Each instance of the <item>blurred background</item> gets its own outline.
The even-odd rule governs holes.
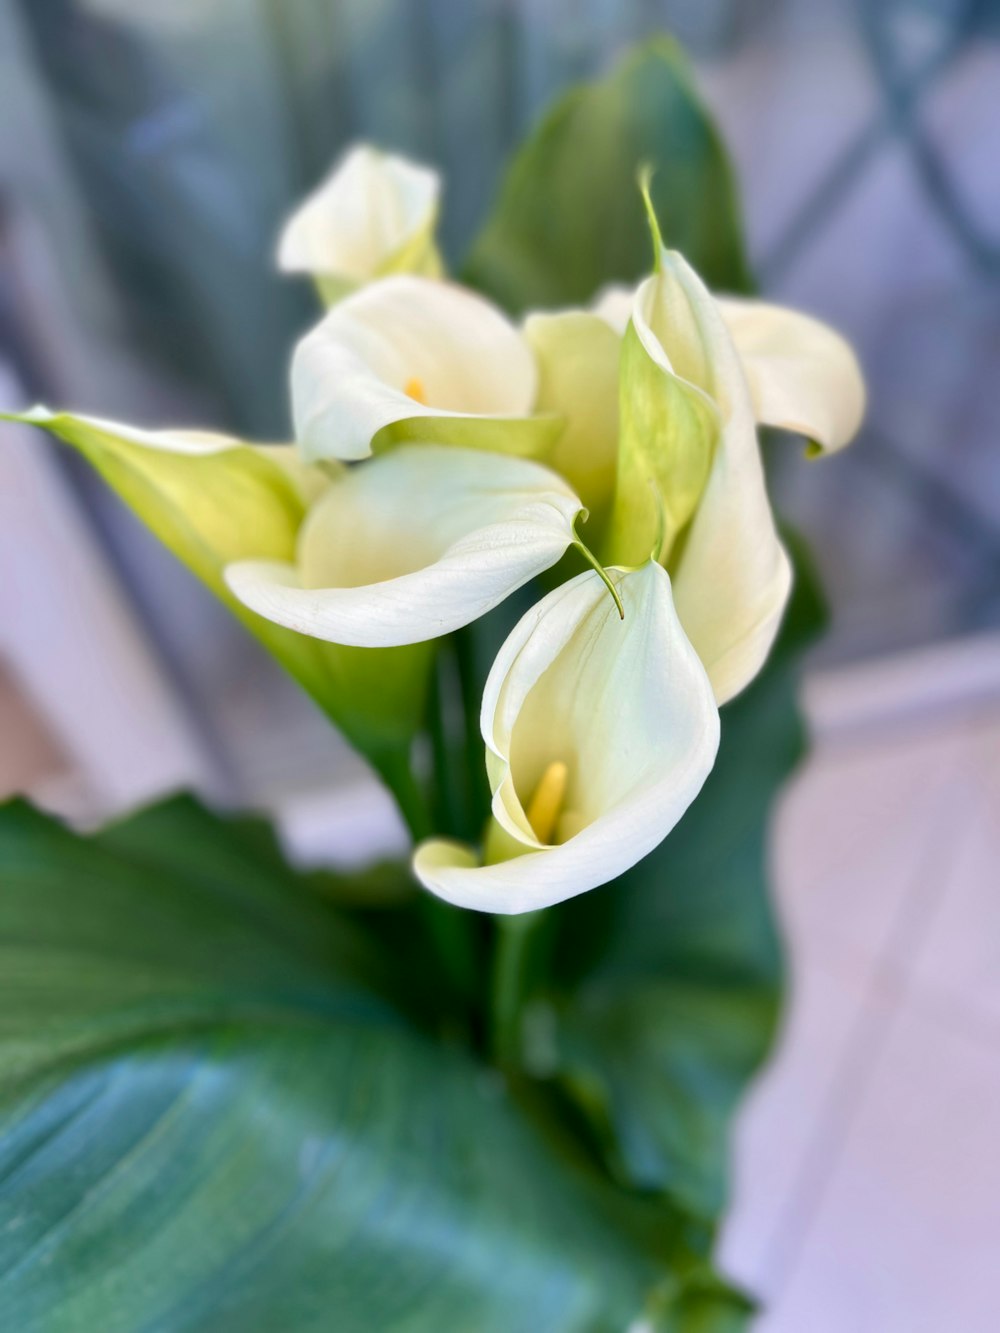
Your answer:
[[[986,1282],[1000,1236],[1000,903],[1000,4],[991,0],[229,0],[0,0],[0,407],[42,401],[143,424],[214,424],[257,440],[287,437],[287,351],[317,312],[310,289],[272,271],[279,222],[349,141],[361,136],[438,164],[445,171],[444,250],[457,262],[486,214],[505,161],[547,102],[570,82],[603,72],[637,38],[667,30],[686,46],[736,162],[755,272],[765,295],[829,319],[857,346],[870,387],[870,412],[861,440],[842,455],[815,465],[782,440],[769,446],[772,489],[781,513],[809,536],[832,604],[831,631],[809,660],[803,696],[816,748],[776,815],[774,875],[796,983],[781,1050],[740,1123],[736,1200],[722,1251],[732,1271],[771,1302],[763,1327],[795,1333],[990,1333],[1000,1326],[1000,1300]],[[399,840],[389,805],[310,705],[215,603],[76,461],[20,429],[0,426],[0,793],[19,789],[82,821],[97,821],[181,784],[271,811],[300,857],[352,861]]]

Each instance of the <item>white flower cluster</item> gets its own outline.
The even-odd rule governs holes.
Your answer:
[[[865,393],[856,360],[842,337],[811,318],[773,305],[713,296],[682,257],[654,237],[655,271],[635,289],[601,292],[591,308],[532,314],[517,325],[482,297],[444,278],[434,238],[440,183],[433,171],[364,146],[353,149],[287,224],[278,251],[283,269],[311,273],[330,308],[293,353],[291,386],[299,475],[307,476],[308,511],[297,532],[293,559],[239,559],[224,565],[225,582],[242,605],[277,625],[335,644],[383,648],[431,640],[472,622],[576,548],[578,568],[525,615],[498,654],[486,684],[480,716],[493,809],[484,852],[441,838],[416,848],[414,870],[427,889],[456,904],[505,914],[541,908],[613,879],[653,849],[682,817],[713,766],[719,740],[719,706],[739,692],[763,666],[788,598],[792,576],[767,497],[756,431],[759,422],[795,430],[826,451],[844,446],[859,428]],[[216,437],[132,432],[129,440],[196,454],[239,445]]]

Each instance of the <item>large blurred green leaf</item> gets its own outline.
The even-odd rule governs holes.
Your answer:
[[[777,792],[803,752],[803,731],[795,700],[795,669],[802,647],[815,635],[824,617],[818,590],[800,553],[795,589],[779,642],[763,675],[722,713],[722,739],[717,763],[697,801],[662,846],[620,881],[567,903],[557,923],[555,971],[562,988],[555,1002],[556,1030],[541,1055],[588,1113],[613,1166],[628,1180],[645,1188],[665,1190],[706,1220],[717,1216],[724,1202],[729,1161],[728,1134],[732,1112],[771,1043],[781,994],[782,957],[769,902],[766,847],[769,818]]]
[[[394,960],[389,974],[361,931],[285,869],[260,829],[225,824],[181,800],[87,842],[19,804],[0,809],[0,1327],[21,1333],[194,1333],[497,1330],[622,1330],[645,1309],[654,1328],[723,1332],[747,1310],[686,1247],[677,1213],[614,1190],[542,1130],[492,1073],[458,1049],[433,1043],[412,1025],[402,972],[420,972],[420,958]]]
[[[681,251],[711,286],[731,291],[749,290],[750,282],[732,170],[721,138],[695,90],[687,62],[674,42],[660,37],[635,49],[602,81],[573,88],[553,107],[517,154],[505,180],[497,206],[473,246],[464,270],[465,279],[511,310],[588,302],[602,285],[612,281],[630,282],[649,270],[651,261],[648,230],[637,185],[637,170],[647,162],[654,168],[651,195],[667,244]]]

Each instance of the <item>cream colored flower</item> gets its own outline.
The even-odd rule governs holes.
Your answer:
[[[860,367],[850,344],[832,327],[802,312],[754,299],[715,295],[714,300],[736,348],[750,388],[756,422],[803,435],[824,452],[838,451],[856,436],[864,416],[866,395]],[[613,284],[601,292],[592,310],[615,331],[623,335],[633,312],[636,290]]]
[[[332,303],[354,287],[390,273],[411,272],[434,278],[441,274],[441,263],[434,241],[440,194],[440,176],[435,170],[362,143],[350,149],[335,166],[328,178],[297,208],[284,227],[278,246],[278,265],[284,272],[309,274],[315,278],[322,294]]]
[[[569,309],[554,312],[532,313],[525,319],[524,336],[535,356],[539,379],[535,410],[562,419],[566,425],[553,442],[544,460],[567,480],[590,511],[588,534],[602,528],[614,489],[618,442],[620,335],[595,311]]]
[[[583,506],[565,483],[547,468],[529,461],[449,447],[412,445],[347,469],[327,489],[301,526],[295,562],[246,561],[229,565],[224,573],[230,590],[245,606],[271,621],[313,637],[347,645],[379,647],[419,642],[441,636],[483,615],[524,583],[558,561],[575,538],[573,526]]]
[[[490,302],[456,285],[401,275],[370,284],[337,305],[297,346],[292,362],[291,383],[296,437],[305,459],[336,458],[355,461],[400,442],[444,443],[505,453],[536,455],[542,452],[563,424],[557,418],[533,415],[538,380],[534,356],[519,331]]]
[[[697,795],[714,762],[719,738],[719,717],[708,678],[676,615],[667,573],[651,560],[638,570],[610,570],[626,612],[622,621],[596,572],[582,574],[550,593],[519,622],[499,653],[485,687],[481,717],[493,803],[494,830],[487,841],[487,865],[467,846],[438,838],[421,844],[414,855],[414,873],[432,893],[461,906],[502,913],[519,913],[548,906],[613,879],[645,856],[668,834]]]
[[[804,435],[822,451],[831,452],[846,446],[858,432],[865,412],[865,387],[856,356],[846,340],[826,324],[806,314],[761,301],[730,297],[715,299],[738,352],[749,385],[756,421]]]
[[[634,564],[653,549],[672,574],[677,612],[710,677],[720,704],[737,694],[761,668],[777,632],[790,589],[791,569],[779,539],[767,494],[755,428],[757,419],[800,430],[829,449],[843,445],[859,424],[865,393],[854,356],[840,337],[808,317],[749,302],[717,302],[680,254],[661,248],[658,272],[641,284],[633,296],[622,348],[621,421],[616,495],[603,559]],[[611,292],[599,304],[600,313],[620,327],[624,303],[621,293]]]

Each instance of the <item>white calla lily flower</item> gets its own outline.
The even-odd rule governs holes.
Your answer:
[[[714,295],[714,301],[734,343],[749,384],[756,422],[806,436],[822,453],[840,450],[856,436],[865,413],[866,393],[860,366],[851,346],[836,330],[813,316],[788,308],[750,298]],[[622,336],[632,316],[637,290],[613,283],[601,290],[591,310]]]
[[[787,308],[755,300],[717,297],[715,301],[739,354],[749,384],[756,420],[761,424],[776,426],[805,436],[822,451],[831,452],[846,446],[858,432],[864,415],[866,394],[860,367],[852,348],[839,333],[815,318]]]
[[[640,285],[633,303],[631,324],[625,334],[625,358],[631,354],[638,394],[645,394],[654,404],[662,392],[663,425],[685,413],[678,435],[683,448],[682,473],[697,484],[690,494],[683,540],[660,555],[672,570],[677,610],[686,632],[706,667],[720,705],[739,692],[760,669],[775,637],[791,585],[791,566],[778,537],[766,489],[749,389],[740,358],[715,301],[686,261],[678,253],[662,250],[659,272]],[[612,559],[636,559],[656,525],[649,479],[661,487],[658,431],[631,439],[623,434],[618,490],[613,513]],[[670,494],[656,491],[669,506]]]
[[[416,849],[413,868],[419,880],[437,896],[460,906],[499,913],[520,913],[549,906],[615,878],[648,854],[671,831],[698,793],[714,762],[719,740],[719,714],[706,672],[683,630],[673,605],[669,575],[652,561],[638,569],[609,571],[625,607],[622,621],[597,574],[585,572],[549,594],[520,621],[497,656],[484,691],[481,720],[493,797],[494,835],[488,841],[488,864],[482,864],[472,848],[441,838],[425,842]]]
[[[557,562],[575,538],[573,524],[584,508],[568,486],[547,468],[530,461],[448,447],[413,445],[349,469],[333,481],[309,513],[300,531],[295,562],[245,561],[230,564],[224,572],[229,589],[247,607],[271,621],[313,637],[349,646],[378,647],[415,643],[441,636],[483,615],[533,577]]]
[[[537,388],[537,373],[533,353],[519,332],[492,303],[456,285],[401,275],[368,285],[336,306],[296,346],[290,374],[296,437],[304,456],[311,461],[323,458],[360,459],[400,441],[434,442],[520,454],[538,454],[562,427],[558,417],[532,416]]]
[[[441,264],[434,240],[441,185],[439,173],[423,165],[361,143],[347,151],[324,181],[301,204],[286,223],[279,240],[278,263],[281,271],[313,275],[323,295],[332,301],[355,286],[393,272],[416,272],[432,278],[440,275]]]
[[[666,522],[667,543],[659,556],[672,572],[678,616],[707,669],[720,705],[740,692],[760,670],[776,635],[791,586],[791,567],[778,537],[767,493],[755,428],[758,420],[801,431],[830,450],[844,445],[858,427],[865,394],[857,362],[841,337],[809,317],[752,302],[721,301],[713,297],[682,256],[660,246],[658,272],[639,286],[632,299],[623,352],[623,435],[607,559],[634,561],[648,548],[653,529]],[[604,292],[596,308],[609,323],[620,328],[625,302],[621,288]],[[628,434],[629,407],[638,427]],[[680,499],[680,513],[670,513]]]

